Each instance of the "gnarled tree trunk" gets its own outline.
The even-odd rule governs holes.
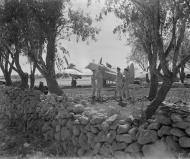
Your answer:
[[[155,98],[152,102],[147,108],[145,112],[147,120],[148,119],[152,117],[152,116],[160,105],[165,99],[166,96],[172,85],[173,81],[172,79],[164,79],[160,89],[159,90]]]
[[[179,76],[180,74],[180,79],[181,83],[184,83],[185,78],[185,74],[184,70],[185,66],[183,64],[180,69]]]
[[[48,90],[51,94],[52,93],[59,95],[62,95],[63,93],[62,89],[59,86],[56,80],[55,71],[55,46],[56,32],[55,34],[52,30],[52,34],[51,32],[48,37],[47,52],[46,60],[47,72],[45,75],[46,80],[48,88]]]
[[[31,67],[30,80],[30,87],[31,89],[34,88],[35,82],[35,76],[36,64],[34,62],[33,67],[32,69]]]
[[[6,71],[4,73],[5,83],[6,81],[6,86],[8,86],[12,85],[11,75],[12,74]]]
[[[158,87],[158,78],[156,74],[152,73],[149,74],[151,75],[150,82],[150,86],[148,99],[151,101],[155,98],[157,93]]]
[[[15,60],[15,64],[19,75],[21,79],[21,83],[20,87],[24,89],[29,87],[28,84],[28,74],[24,72],[23,71],[20,65],[19,58],[19,54],[20,52],[18,48],[17,47],[16,45],[16,51],[14,56]]]

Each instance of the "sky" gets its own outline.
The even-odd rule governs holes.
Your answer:
[[[75,64],[80,67],[84,67],[90,62],[94,59],[97,63],[100,59],[102,57],[104,63],[108,62],[114,66],[118,66],[122,68],[126,67],[127,63],[126,62],[126,57],[130,55],[130,46],[127,46],[125,41],[120,40],[118,36],[113,34],[113,30],[117,25],[121,23],[122,22],[113,15],[115,14],[109,14],[108,16],[104,17],[103,21],[97,26],[101,26],[101,30],[97,37],[98,40],[96,42],[92,41],[91,40],[88,46],[85,42],[80,42],[78,43],[77,44],[75,40],[69,41],[71,42],[63,41],[62,43],[65,48],[70,51],[70,56],[69,60],[70,62]],[[102,8],[104,3],[93,3],[87,10],[86,6],[85,8],[87,0],[73,0],[73,4],[74,4],[76,8],[82,8],[87,12],[91,11],[90,12],[93,18],[97,13],[99,13]]]
[[[108,16],[104,17],[103,21],[101,21],[98,25],[101,29],[100,33],[97,36],[97,41],[90,41],[88,46],[86,42],[78,42],[78,44],[74,38],[70,41],[65,41],[63,40],[59,42],[59,46],[60,44],[64,47],[69,51],[70,55],[68,59],[69,62],[75,64],[78,68],[83,68],[88,65],[88,63],[93,61],[94,59],[96,63],[97,62],[100,62],[99,61],[102,56],[103,64],[107,62],[111,64],[115,67],[120,66],[118,67],[124,68],[127,66],[126,59],[130,54],[130,46],[127,46],[125,41],[120,40],[118,36],[113,34],[113,30],[117,25],[121,23],[122,22],[113,15],[115,14],[109,14]],[[88,0],[73,0],[73,7],[76,9],[81,9],[88,13],[94,18],[97,13],[99,13],[103,6],[103,0],[100,0],[100,3],[94,3],[88,8],[86,7],[87,1]],[[30,68],[26,57],[20,57],[21,64],[26,72],[30,73]],[[0,74],[2,74],[1,71]]]

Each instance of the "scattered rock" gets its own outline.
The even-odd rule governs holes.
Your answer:
[[[143,145],[146,144],[154,142],[158,139],[157,134],[157,132],[153,130],[140,130],[138,139],[138,143]]]
[[[180,146],[184,148],[190,148],[190,137],[180,137],[179,142]]]
[[[184,133],[185,132],[177,128],[173,128],[170,130],[170,134],[178,137],[186,136],[186,134]]]

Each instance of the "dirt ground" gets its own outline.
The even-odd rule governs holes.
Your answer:
[[[77,98],[80,100],[88,101],[87,108],[85,108],[89,110],[89,113],[102,113],[110,115],[116,112],[120,113],[123,117],[128,117],[132,115],[133,117],[137,117],[142,111],[142,110],[146,109],[146,107],[150,102],[144,97],[148,96],[149,89],[148,87],[144,87],[137,85],[131,85],[130,88],[130,92],[132,97],[132,101],[124,101],[124,104],[121,106],[117,100],[116,102],[115,95],[115,90],[112,86],[112,88],[104,88],[102,92],[102,97],[103,95],[104,102],[99,103],[99,102],[94,103],[96,104],[90,104],[91,88],[80,88],[68,89],[64,89],[64,92],[70,97]],[[166,101],[169,102],[175,103],[181,101],[188,103],[190,102],[190,88],[171,88],[166,98]]]

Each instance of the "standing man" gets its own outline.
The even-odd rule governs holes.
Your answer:
[[[92,103],[96,102],[95,101],[96,85],[96,81],[95,70],[92,70],[92,74],[93,73],[91,77],[92,93]]]
[[[117,67],[117,71],[116,82],[116,96],[119,95],[120,102],[122,102],[122,87],[123,83],[122,82],[123,76],[121,72],[120,73],[120,69],[121,68]]]
[[[127,68],[124,69],[124,74],[123,87],[123,96],[126,96],[126,99],[129,99],[130,97],[129,90],[130,76],[129,69]]]
[[[100,67],[99,66],[96,73],[97,85],[97,97],[99,101],[101,98],[101,91],[103,87],[103,74]]]

